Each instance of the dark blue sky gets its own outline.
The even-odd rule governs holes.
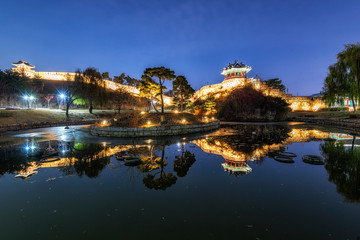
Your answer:
[[[127,1],[105,0],[98,1],[86,0],[58,1],[46,0],[42,1],[32,0],[2,0],[0,7],[0,69],[11,68],[11,62],[21,59],[33,63],[38,71],[73,71],[77,68],[96,67],[102,72],[109,71],[112,76],[124,72],[138,79],[145,68],[164,65],[187,77],[194,88],[198,89],[203,85],[220,82],[224,79],[220,73],[223,67],[237,59],[252,67],[251,76],[257,75],[264,79],[280,77],[293,95],[308,95],[320,91],[329,65],[336,61],[336,54],[343,49],[343,44],[360,42],[360,0],[347,1],[317,0],[307,1],[275,0],[223,1],[201,0]]]

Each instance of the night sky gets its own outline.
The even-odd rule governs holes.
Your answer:
[[[0,9],[0,69],[12,68],[11,63],[22,59],[36,66],[35,71],[66,71],[73,72],[76,68],[97,67],[100,72],[109,71],[111,76],[124,73],[139,79],[145,67],[166,66],[187,77],[192,86],[197,89],[204,85],[221,82],[224,77],[219,73],[228,63],[238,59],[253,68],[248,75],[254,78],[256,74],[263,79],[279,77],[283,81],[291,94],[298,95],[308,95],[320,92],[329,65],[336,61],[336,54],[343,49],[344,44],[360,42],[360,0],[346,1],[321,0],[303,1],[280,0],[218,1],[206,0],[156,1],[146,0],[142,1],[88,0],[84,1],[76,0],[69,1],[1,0]]]

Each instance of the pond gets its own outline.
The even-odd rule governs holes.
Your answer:
[[[245,239],[360,239],[360,219],[360,141],[357,137],[338,131],[331,131],[305,125],[256,125],[228,126],[211,133],[155,139],[129,139],[97,138],[88,134],[88,125],[67,128],[59,127],[6,133],[0,137],[0,181],[1,239],[226,239],[230,238]],[[302,160],[303,155],[323,156],[324,164],[311,164]],[[296,154],[291,162],[275,160],[283,151]]]

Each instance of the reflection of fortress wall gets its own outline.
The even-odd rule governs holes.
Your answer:
[[[319,97],[315,98],[307,97],[306,96],[300,97],[295,97],[290,94],[286,94],[285,92],[281,92],[277,89],[272,88],[267,86],[265,82],[261,82],[261,80],[256,78],[247,78],[247,74],[251,69],[250,67],[236,61],[234,64],[230,64],[220,73],[226,76],[223,82],[216,84],[208,85],[203,87],[194,94],[194,99],[199,99],[204,100],[212,96],[216,99],[222,96],[226,96],[233,90],[238,87],[242,87],[246,84],[251,84],[255,89],[261,91],[265,96],[279,97],[283,99],[290,104],[291,109],[295,110],[316,111],[327,106]]]
[[[224,141],[217,139],[213,141],[210,141],[206,139],[201,139],[192,141],[198,146],[205,152],[223,156],[225,160],[238,161],[250,161],[259,160],[264,157],[269,153],[280,149],[280,148],[293,143],[294,142],[308,142],[313,139],[320,138],[329,138],[329,133],[316,130],[292,129],[293,130],[289,133],[289,137],[284,141],[278,144],[264,145],[259,147],[252,152],[248,154],[241,152],[230,147],[230,145]]]
[[[35,78],[35,77],[46,80],[59,81],[74,81],[76,73],[66,72],[39,72],[32,69],[33,68],[35,68],[35,66],[30,64],[25,61],[21,60],[12,64],[16,67],[12,68],[12,72],[17,72],[21,73],[30,78]],[[121,84],[108,80],[104,80],[106,85],[106,88],[113,90],[122,89],[136,96],[140,95],[139,94],[139,90],[135,87]],[[164,101],[165,105],[171,105],[172,103],[172,98],[168,96],[164,95]]]

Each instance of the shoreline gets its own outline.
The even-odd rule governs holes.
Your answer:
[[[42,128],[54,127],[65,126],[80,125],[84,125],[93,124],[100,120],[77,120],[75,121],[68,121],[48,122],[38,122],[28,123],[12,124],[0,125],[0,133],[3,133],[9,131],[17,131]]]
[[[360,135],[360,122],[359,120],[345,119],[334,119],[314,118],[299,118],[299,117],[295,119],[295,120],[311,124],[313,124],[317,126],[329,127],[333,127],[337,128],[341,130],[347,131],[355,135]]]
[[[328,127],[332,127],[349,132],[360,135],[360,120],[344,119],[339,119],[301,118],[298,117],[293,120],[295,121],[271,122],[234,122],[220,121],[220,127],[224,126],[239,125],[285,125],[292,126],[296,125],[309,124],[317,126]],[[9,124],[0,125],[0,134],[9,131],[17,131],[33,129],[52,127],[66,126],[79,125],[84,125],[93,124],[99,121],[99,119],[94,119],[90,120],[78,120],[46,122],[33,122],[29,123]]]

